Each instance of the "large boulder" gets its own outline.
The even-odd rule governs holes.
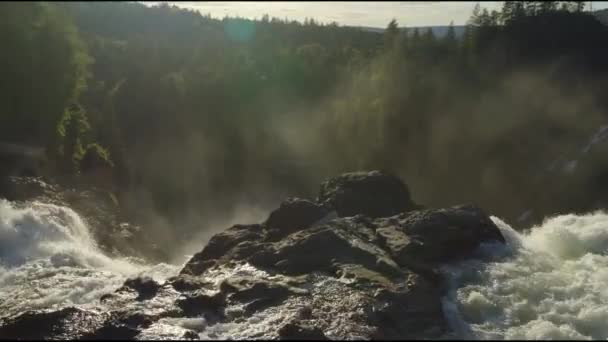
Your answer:
[[[278,331],[266,330],[267,337],[278,333],[278,338],[353,338],[363,336],[375,339],[438,338],[448,330],[442,311],[441,298],[444,288],[443,279],[437,270],[443,263],[468,257],[483,243],[505,242],[499,230],[482,210],[473,206],[460,206],[446,209],[413,211],[386,218],[374,219],[361,215],[336,219],[295,231],[277,240],[262,232],[273,230],[266,226],[256,226],[249,236],[255,239],[245,239],[244,226],[234,227],[219,236],[212,250],[201,253],[209,258],[193,258],[192,263],[210,262],[208,266],[191,275],[209,280],[232,269],[255,267],[245,285],[236,285],[239,278],[223,282],[219,289],[227,299],[227,307],[241,303],[246,317],[263,310],[290,311],[294,305],[309,307],[307,318],[295,327],[288,319]],[[272,275],[272,279],[259,279],[255,272]],[[284,284],[292,282],[306,291],[298,291]],[[207,301],[199,307],[211,307]],[[187,264],[185,270],[197,269]],[[339,323],[340,329],[330,328]]]
[[[281,203],[280,207],[272,212],[265,223],[275,238],[280,238],[299,230],[307,228],[320,220],[328,214],[328,211],[320,205],[305,199],[293,198],[289,198]]]
[[[327,207],[335,210],[340,217],[352,216],[362,214],[374,218],[392,216],[399,213],[420,208],[411,199],[408,187],[396,176],[380,171],[372,171],[370,172],[358,172],[346,173],[323,182],[321,186],[318,201]]]
[[[209,295],[197,293],[189,296],[185,296],[176,301],[177,306],[181,309],[183,314],[187,317],[191,317],[203,315],[208,321],[216,318],[222,318],[224,315],[223,311],[225,304],[225,299],[222,293],[220,293],[213,295]]]
[[[1,339],[29,340],[58,339],[74,339],[97,330],[101,328],[109,316],[96,313],[72,307],[68,307],[63,309],[55,311],[30,311],[13,318],[0,320],[0,335]]]
[[[298,311],[294,307],[304,308],[305,314],[300,318],[287,317],[278,330],[266,328],[263,336],[277,338],[333,338],[344,339],[364,337],[373,339],[438,338],[448,330],[442,311],[441,298],[445,285],[438,269],[445,263],[469,257],[484,243],[505,243],[501,233],[484,211],[472,205],[422,210],[411,201],[407,187],[396,178],[380,172],[346,174],[323,183],[318,203],[300,199],[288,199],[260,225],[237,225],[213,237],[205,248],[187,263],[180,277],[210,279],[242,269],[252,272],[245,278],[233,275],[215,290],[225,298],[226,307],[239,304],[244,309],[240,321],[259,311],[270,310],[283,312]],[[214,307],[207,295],[190,301],[200,303],[199,308]],[[341,217],[327,218],[332,210]]]
[[[231,256],[227,253],[233,250],[237,246],[243,246],[242,243],[249,244],[254,244],[263,240],[267,234],[266,230],[260,225],[256,224],[250,225],[243,225],[237,224],[226,230],[213,236],[202,251],[194,255],[180,272],[180,275],[200,275],[209,268],[217,264],[219,259],[226,259]]]
[[[324,335],[323,331],[316,327],[309,326],[301,323],[295,322],[290,322],[283,325],[278,331],[281,340],[328,340],[328,338]]]
[[[144,277],[139,277],[128,279],[125,281],[123,286],[117,290],[117,292],[130,291],[135,291],[138,295],[136,299],[139,300],[146,300],[155,297],[159,290],[160,284],[153,279],[149,277],[143,276]]]
[[[473,205],[463,205],[449,208],[417,211],[405,216],[398,225],[411,241],[404,253],[411,260],[417,259],[435,263],[440,263],[456,261],[470,256],[482,243],[505,243],[504,238],[498,228],[483,210]]]
[[[102,312],[90,311],[72,307],[67,307],[56,311],[35,310],[26,312],[15,317],[0,320],[0,340],[77,340],[132,340],[144,329],[148,327],[153,323],[154,317],[149,317],[144,314],[126,311],[118,312]]]

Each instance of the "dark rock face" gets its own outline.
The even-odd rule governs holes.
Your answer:
[[[33,311],[25,313],[13,318],[0,321],[0,339],[14,340],[71,339],[130,340],[140,333],[141,329],[149,326],[152,322],[151,318],[139,313],[120,312],[104,313],[97,313],[72,307],[68,307],[54,312],[42,311]]]
[[[220,258],[227,259],[226,251],[232,250],[237,246],[243,247],[262,240],[265,236],[266,232],[261,225],[235,225],[225,231],[215,235],[209,241],[206,247],[200,252],[194,255],[179,274],[200,274],[212,266],[218,263]]]
[[[338,216],[343,217],[361,214],[374,218],[392,216],[402,212],[419,208],[416,204],[412,202],[408,187],[396,177],[387,173],[379,171],[357,172],[343,174],[322,183],[319,195],[318,201],[328,207],[336,210]]]
[[[176,302],[177,305],[182,311],[186,317],[192,317],[206,313],[210,313],[217,317],[223,317],[223,309],[225,305],[225,299],[222,294],[218,294],[211,296],[203,294],[194,294],[196,295],[186,296]]]
[[[281,203],[279,208],[272,212],[265,223],[272,233],[273,237],[277,238],[281,238],[300,229],[307,228],[328,214],[327,210],[317,204],[307,200],[296,198],[290,198]]]
[[[198,335],[196,332],[189,330],[182,336],[182,339],[187,340],[196,340],[198,339]]]
[[[378,220],[380,227],[376,231],[380,239],[395,261],[402,266],[413,266],[417,264],[455,261],[468,256],[482,243],[505,242],[504,238],[492,221],[481,209],[470,205],[441,209],[436,209],[417,211],[384,220]]]
[[[290,322],[282,326],[278,331],[279,336],[281,340],[329,340],[324,334],[322,330],[316,328],[294,322]]]
[[[117,292],[123,291],[127,291],[130,289],[136,291],[138,294],[137,300],[144,300],[152,298],[156,295],[161,285],[149,277],[139,277],[135,278],[126,280],[124,284]]]
[[[40,177],[18,177],[8,176],[6,177],[0,177],[0,196],[12,201],[20,201],[45,195],[56,190],[48,184],[44,183]]]
[[[22,340],[63,339],[71,339],[79,336],[87,331],[96,330],[102,327],[105,319],[96,314],[86,311],[70,307],[52,312],[26,312],[15,318],[5,320],[0,322],[0,337],[7,340],[16,339]]]
[[[262,224],[236,225],[214,236],[203,250],[192,257],[179,274],[162,285],[148,278],[129,279],[115,294],[104,298],[104,302],[124,303],[120,292],[130,293],[132,301],[143,301],[173,291],[170,308],[164,309],[163,317],[192,318],[203,317],[207,325],[224,324],[231,326],[254,327],[243,337],[297,340],[354,339],[435,339],[441,337],[449,330],[442,311],[441,300],[444,283],[437,269],[444,263],[470,257],[482,243],[505,243],[499,230],[482,210],[472,205],[440,209],[414,210],[406,186],[393,177],[379,172],[344,174],[323,184],[319,203],[298,199],[288,199]],[[0,336],[18,336],[16,332],[31,326],[40,325],[38,337],[136,338],[138,333],[160,318],[137,312],[115,312],[106,316],[84,312],[77,311],[56,312],[57,317],[46,314],[24,315],[0,325]],[[74,322],[80,322],[85,332],[65,333]],[[194,330],[180,332],[182,338],[195,339],[199,337]],[[341,217],[327,218],[330,209],[336,210]],[[133,299],[133,290],[139,295]]]
[[[170,284],[176,291],[183,292],[190,292],[211,285],[211,284],[197,277],[193,277],[186,274],[183,274],[176,277],[169,278],[166,283]]]

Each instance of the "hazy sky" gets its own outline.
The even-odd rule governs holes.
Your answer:
[[[168,2],[181,7],[185,7],[197,10],[204,14],[209,13],[212,17],[237,16],[255,19],[267,14],[271,17],[285,18],[302,21],[307,17],[311,17],[320,22],[329,22],[336,21],[339,25],[385,27],[392,18],[396,18],[400,26],[421,26],[446,25],[453,21],[455,25],[463,25],[469,17],[476,2],[433,2],[429,1],[393,2],[319,2],[273,1],[271,2]],[[490,10],[499,8],[503,2],[481,2],[482,6]],[[608,8],[608,1],[593,2],[593,9]]]

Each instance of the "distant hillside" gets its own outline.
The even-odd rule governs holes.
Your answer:
[[[419,27],[408,27],[406,30],[411,31],[416,28],[420,30],[421,32],[425,32],[428,28],[432,29],[434,34],[438,37],[442,37],[446,35],[448,30],[449,26],[423,26]],[[358,28],[362,29],[366,31],[380,33],[384,32],[384,28],[371,27],[359,26]],[[454,26],[457,37],[461,37],[464,32],[465,26]]]

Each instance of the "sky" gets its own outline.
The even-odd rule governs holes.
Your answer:
[[[221,18],[227,15],[255,19],[259,19],[262,15],[267,14],[271,17],[302,21],[306,18],[314,18],[317,22],[329,23],[334,21],[343,26],[358,26],[385,27],[391,19],[395,18],[400,26],[434,26],[447,25],[452,21],[457,25],[464,25],[469,17],[476,2],[455,2],[451,1],[439,2],[428,1],[390,2],[371,1],[367,2],[335,2],[313,1],[309,2],[287,1],[247,2],[204,2],[167,2],[176,6],[198,10],[203,14],[209,14],[213,17]],[[498,9],[502,6],[502,2],[495,2],[485,1],[480,4],[489,10]],[[608,8],[608,1],[593,2],[593,9],[599,9]]]

